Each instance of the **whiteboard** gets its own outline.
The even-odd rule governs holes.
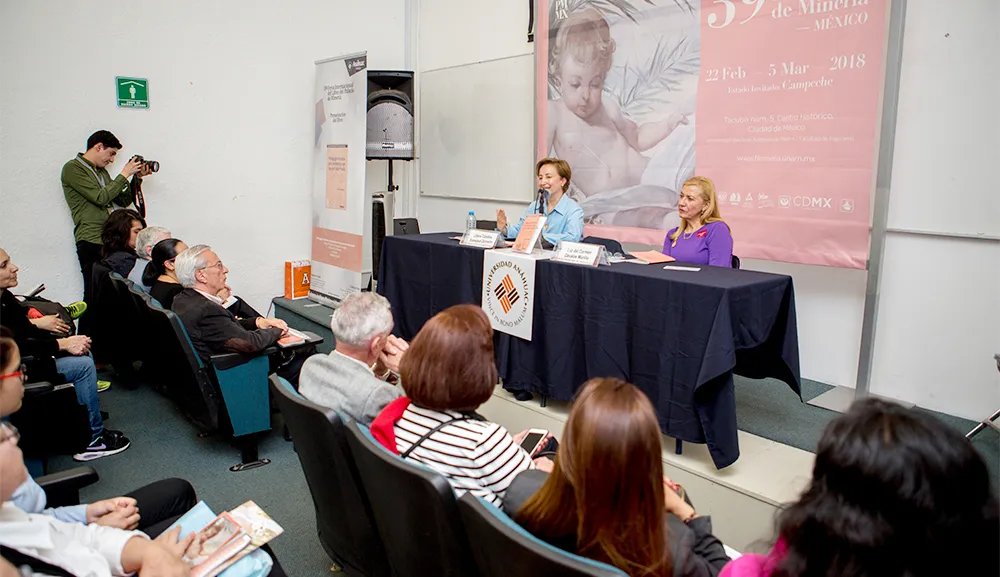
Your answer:
[[[456,198],[470,198],[512,202],[531,202],[534,195],[534,54],[516,56],[428,71],[421,74],[419,99],[420,187],[422,195]]]
[[[1000,3],[995,0],[967,0],[958,11],[952,2],[930,2],[910,3],[906,15],[888,220],[888,228],[970,236],[1000,236],[1000,195],[997,191],[997,166],[1000,159],[1000,125],[997,121],[996,104],[1000,89],[1000,37],[997,33],[997,23],[1000,19]]]

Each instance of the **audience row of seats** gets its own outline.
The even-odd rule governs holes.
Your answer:
[[[141,362],[143,377],[174,401],[188,420],[193,423],[201,435],[217,434],[232,435],[241,451],[241,462],[230,468],[233,472],[267,464],[270,460],[259,458],[257,442],[260,435],[271,430],[271,415],[268,391],[268,355],[275,350],[270,348],[255,354],[230,353],[213,355],[210,363],[206,364],[198,356],[180,319],[172,311],[162,308],[156,300],[116,273],[107,274],[109,290],[101,290],[102,317],[113,311],[119,325],[130,327],[131,342],[126,363]]]
[[[345,422],[336,411],[316,404],[300,396],[286,380],[272,374],[270,387],[284,416],[313,498],[319,537],[326,553],[350,575],[413,577],[431,575],[493,576],[508,575],[623,576],[622,572],[614,567],[564,552],[530,535],[494,506],[468,493],[457,499],[449,482],[441,475],[387,452],[371,435],[367,428],[350,421]]]

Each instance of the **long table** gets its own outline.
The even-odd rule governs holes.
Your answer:
[[[531,342],[496,331],[495,344],[497,365],[506,390],[531,392],[568,402],[587,379],[601,376],[620,377],[640,387],[654,404],[663,432],[681,441],[707,444],[716,467],[723,468],[739,459],[733,373],[752,378],[774,377],[783,381],[801,398],[796,320],[792,279],[788,276],[704,266],[697,271],[664,270],[662,266],[622,263],[594,268],[542,260],[537,262],[533,328]],[[483,250],[460,246],[451,233],[386,237],[381,255],[378,289],[392,304],[398,335],[410,340],[431,316],[457,303],[481,303]]]

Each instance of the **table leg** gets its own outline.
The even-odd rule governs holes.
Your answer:
[[[679,439],[675,439],[675,454],[680,455],[682,454],[682,441]]]

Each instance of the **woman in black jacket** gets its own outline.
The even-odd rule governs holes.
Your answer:
[[[135,251],[137,235],[146,225],[145,221],[136,211],[129,209],[119,209],[111,213],[105,222],[102,231],[102,258],[109,268],[123,277],[127,278],[135,264],[137,257]]]
[[[159,302],[163,308],[169,310],[175,296],[184,289],[177,278],[175,270],[175,260],[178,255],[188,248],[184,242],[178,239],[170,238],[158,242],[152,249],[150,262],[143,274],[143,284],[150,287],[150,295]]]
[[[701,516],[675,491],[675,485],[662,475],[661,434],[655,412],[647,397],[632,384],[614,378],[595,378],[585,383],[570,412],[556,456],[552,474],[526,470],[517,477],[506,493],[503,508],[514,520],[536,536],[560,548],[614,566],[632,576],[679,577],[715,577],[729,560],[720,541],[712,535],[711,519]]]

